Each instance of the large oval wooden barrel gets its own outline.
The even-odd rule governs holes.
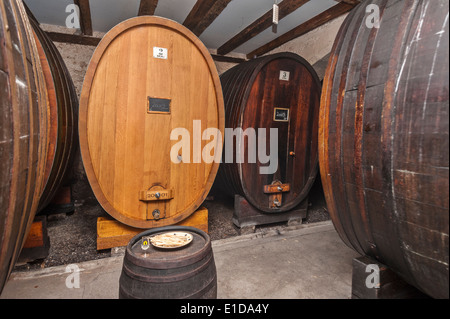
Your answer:
[[[217,173],[219,161],[203,161],[202,150],[212,147],[220,154],[224,127],[223,100],[220,82],[215,65],[207,49],[193,33],[174,21],[152,16],[142,16],[125,21],[115,27],[105,35],[95,52],[87,71],[80,100],[79,128],[80,144],[83,162],[89,182],[97,199],[104,209],[117,220],[134,227],[147,228],[174,224],[186,218],[198,208],[207,196]]]
[[[43,175],[45,162],[47,131],[46,127],[47,113],[47,108],[45,84],[40,66],[37,50],[29,22],[21,0],[5,0],[0,2],[0,142],[0,293],[17,259],[38,207],[41,192],[43,185]]]
[[[380,28],[370,27],[375,21],[366,11],[366,1],[351,12],[342,25],[333,47],[326,74],[321,101],[319,146],[321,176],[328,207],[335,226],[343,241],[360,253],[375,258],[390,267],[410,283],[432,297],[449,298],[449,247],[448,243],[449,225],[449,55],[448,1],[443,0],[427,1],[371,1],[380,11]]]
[[[217,297],[217,280],[215,263],[209,235],[195,227],[171,226],[166,226],[145,231],[132,239],[127,246],[119,283],[119,298],[128,299],[212,299]],[[176,248],[160,248],[165,244],[164,240],[156,243],[159,247],[151,243],[153,237],[161,235],[171,236],[172,234],[193,236],[186,241],[187,245]],[[147,247],[146,251],[141,249]]]
[[[49,106],[48,111],[48,125],[49,133],[44,181],[45,186],[42,192],[38,211],[44,209],[54,197],[60,186],[68,181],[78,143],[77,127],[78,100],[74,84],[67,68],[58,50],[50,39],[41,29],[35,20],[30,19],[37,47],[46,84],[48,101]]]
[[[245,132],[250,137],[253,131],[255,138],[247,137],[242,141],[236,137],[233,145],[229,144],[234,141],[227,137],[224,144],[223,163],[219,171],[217,185],[230,194],[240,194],[259,210],[270,213],[282,212],[292,209],[305,199],[316,177],[318,168],[317,140],[318,120],[321,86],[317,75],[309,63],[301,57],[293,53],[278,53],[239,64],[221,75],[225,105],[226,128]],[[260,145],[267,146],[264,155],[274,154],[277,163],[272,163],[259,159]],[[278,149],[270,149],[270,137],[278,141]],[[237,150],[243,151],[244,159],[238,159]],[[271,136],[271,129],[277,129],[277,136]],[[255,160],[248,156],[252,152],[257,155]],[[280,188],[280,196],[274,196]],[[268,169],[269,165],[273,165],[275,169]],[[264,137],[268,140],[259,144]],[[265,129],[265,133],[259,129]]]

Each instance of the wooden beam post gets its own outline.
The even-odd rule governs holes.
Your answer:
[[[53,32],[45,32],[53,42],[58,42],[67,43],[78,44],[82,45],[97,46],[101,40],[101,38],[72,34]]]
[[[158,0],[141,0],[140,3],[138,14],[138,16],[147,15],[154,15],[156,8],[158,4]]]
[[[211,54],[212,57],[214,61],[219,62],[236,63],[241,63],[247,61],[246,59],[234,57],[219,55]]]
[[[186,18],[183,24],[185,26],[198,36],[212,23],[231,1],[232,0],[198,0]]]
[[[93,35],[92,22],[91,17],[89,0],[74,0],[74,3],[79,7],[80,11],[80,26],[82,34],[86,35],[91,36]]]

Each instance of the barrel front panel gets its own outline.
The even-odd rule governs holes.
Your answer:
[[[432,296],[443,297],[448,296],[448,112],[448,1],[383,1],[370,1],[380,7],[380,28],[367,28],[365,6],[361,5],[352,11],[342,25],[334,45],[325,77],[321,103],[319,138],[319,152],[322,181],[330,214],[341,238],[359,252],[378,259],[395,270],[408,281]]]
[[[321,86],[316,73],[306,60],[293,53],[280,53],[248,61],[233,68],[221,75],[226,113],[226,127],[233,130],[235,136],[226,138],[224,146],[224,155],[216,185],[231,195],[238,194],[245,197],[252,205],[261,211],[268,213],[284,212],[294,208],[305,199],[317,175],[318,163],[317,144],[319,107]],[[238,129],[243,133],[243,138],[237,139]],[[281,185],[282,192],[278,193],[276,185]],[[271,139],[276,141],[271,145]]]
[[[108,38],[102,53],[96,52],[96,61],[90,65],[92,79],[84,84],[80,109],[81,119],[80,135],[86,135],[86,140],[82,139],[82,153],[89,180],[99,201],[108,213],[120,221],[135,227],[146,228],[173,224],[185,218],[197,209],[208,193],[218,168],[218,163],[205,161],[202,152],[208,144],[214,146],[213,151],[220,151],[224,126],[222,97],[217,85],[218,78],[205,56],[205,52],[188,35],[174,28],[175,22],[167,26],[158,23],[169,20],[146,17],[134,23],[130,20],[117,27],[123,29]],[[172,198],[147,201],[141,194],[158,191]],[[214,129],[212,138],[203,133],[208,128]],[[160,57],[156,51],[160,48],[164,50]],[[173,149],[178,150],[176,154],[172,154]]]
[[[244,149],[247,155],[240,169],[242,175],[241,182],[247,199],[255,206],[265,211],[270,210],[269,194],[264,193],[264,186],[277,182],[284,184],[289,184],[290,190],[282,195],[282,210],[287,210],[299,204],[306,196],[305,188],[314,180],[317,162],[317,133],[320,91],[320,87],[311,73],[305,66],[294,59],[278,58],[267,64],[260,70],[251,87],[242,116],[242,129],[254,128],[256,132],[256,140],[253,142],[247,138],[244,142]],[[270,128],[277,129],[277,149],[271,149],[270,140]],[[265,155],[276,154],[276,165],[271,161],[263,164],[258,157],[260,153]],[[258,134],[265,132],[266,137],[265,150],[259,150],[258,140],[265,137]],[[262,174],[260,169],[274,164],[274,170],[268,174]],[[248,153],[253,151],[257,156],[256,163],[249,160]],[[258,129],[266,129],[259,133]],[[285,79],[279,79],[284,75]]]

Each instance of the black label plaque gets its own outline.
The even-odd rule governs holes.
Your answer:
[[[285,122],[289,121],[289,109],[283,108],[275,108],[274,111],[274,121],[278,121]]]
[[[148,113],[170,113],[170,106],[171,100],[169,99],[156,98],[148,97]]]

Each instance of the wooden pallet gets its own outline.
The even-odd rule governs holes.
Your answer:
[[[128,226],[110,218],[99,217],[97,220],[97,250],[107,249],[115,247],[119,247],[126,246],[131,239],[136,235],[144,231],[144,229],[140,229]],[[182,226],[191,226],[202,230],[208,233],[208,209],[201,207],[189,217],[175,225]]]
[[[74,212],[75,208],[74,203],[72,196],[72,188],[69,184],[68,186],[61,186],[48,206],[43,209],[39,214],[42,215],[48,215],[61,214],[66,213],[66,214]]]
[[[275,213],[266,213],[259,210],[254,207],[243,197],[239,195],[235,195],[233,221],[236,226],[245,231],[258,225],[262,225],[283,222],[287,222],[290,224],[295,223],[302,224],[302,219],[306,218],[308,205],[308,200],[307,198],[294,209],[286,212]]]
[[[405,281],[390,268],[379,262],[366,256],[353,259],[352,286],[352,299],[426,299],[430,298],[414,287],[405,282]]]
[[[20,264],[46,258],[49,254],[50,242],[47,230],[47,222],[45,216],[37,216],[34,220],[27,237],[18,259],[18,263]]]

